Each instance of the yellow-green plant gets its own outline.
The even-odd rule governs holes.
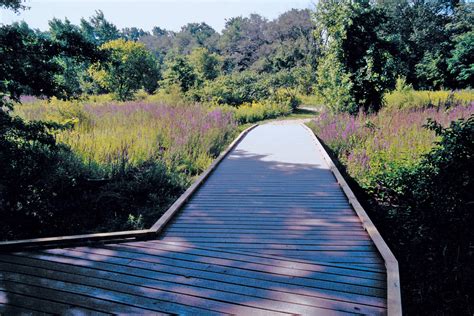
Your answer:
[[[102,87],[114,93],[114,96],[120,101],[130,100],[138,89],[143,87],[149,92],[153,92],[157,87],[157,83],[159,76],[157,62],[153,56],[142,43],[117,39],[103,44],[100,49],[108,54],[107,61],[95,63],[90,67],[89,72],[92,78]]]

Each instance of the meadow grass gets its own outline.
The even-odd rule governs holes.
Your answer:
[[[0,239],[13,239],[147,228],[151,226],[196,177],[210,165],[215,157],[235,138],[239,130],[232,112],[225,109],[194,104],[165,104],[152,98],[145,98],[131,102],[117,102],[105,95],[75,101],[43,100],[24,97],[21,105],[15,105],[15,114],[29,121],[50,121],[63,124],[66,129],[56,129],[51,131],[59,144],[48,149],[40,144],[24,144],[29,150],[30,156],[20,157],[27,161],[22,178],[9,178],[6,207],[3,211],[3,224],[0,228]],[[24,182],[30,184],[26,189],[18,190]],[[28,222],[28,229],[17,229]]]
[[[397,109],[419,109],[431,107],[449,107],[455,105],[468,105],[474,102],[474,90],[442,91],[416,91],[409,88],[399,89],[384,95],[384,105],[386,108]]]
[[[472,265],[472,206],[472,167],[474,104],[471,91],[460,91],[453,93],[445,91],[434,92],[400,89],[386,96],[387,105],[376,114],[361,113],[357,115],[324,113],[316,117],[309,125],[324,143],[340,165],[343,173],[347,174],[352,187],[399,262],[403,301],[408,311],[413,309],[415,314],[431,309],[441,311],[455,303],[463,311],[469,304],[468,295],[472,279],[469,269]],[[441,126],[431,123],[427,124],[429,118],[438,122]]]
[[[419,162],[423,155],[427,153],[432,149],[437,138],[434,132],[422,127],[430,117],[446,127],[451,121],[461,118],[466,118],[474,113],[474,104],[469,105],[459,105],[449,108],[405,109],[396,110],[385,108],[377,114],[361,114],[354,116],[345,113],[337,114],[323,113],[308,124],[322,140],[333,152],[345,167],[349,175],[356,180],[361,187],[370,191],[375,190],[377,186],[377,181],[381,176],[396,172],[397,169],[414,167]]]
[[[85,101],[61,101],[54,99],[49,102],[42,100],[28,102],[16,107],[16,114],[28,120],[43,120],[69,124],[74,127],[55,133],[58,141],[66,144],[86,162],[98,164],[110,168],[124,163],[134,165],[150,160],[160,160],[170,169],[192,175],[196,175],[205,169],[235,135],[237,128],[231,113],[218,108],[210,108],[198,105],[169,105],[148,100],[121,103],[113,101],[106,96],[97,96]]]

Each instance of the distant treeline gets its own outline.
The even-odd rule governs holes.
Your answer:
[[[142,88],[151,93],[160,88],[181,93],[193,101],[235,105],[262,99],[282,88],[298,93],[319,95],[322,103],[337,111],[357,112],[361,108],[367,111],[378,110],[383,104],[382,95],[395,87],[396,77],[402,77],[416,89],[457,89],[471,87],[474,76],[473,63],[474,21],[473,4],[446,0],[418,1],[381,0],[373,1],[320,1],[314,11],[292,9],[271,21],[257,14],[228,19],[221,34],[205,23],[187,23],[178,33],[155,26],[150,32],[134,27],[120,29],[107,19],[101,11],[75,25],[67,20],[51,19],[48,31],[31,30],[25,22],[2,26],[0,30],[0,40],[5,49],[0,54],[16,49],[13,40],[28,43],[29,47],[21,52],[24,63],[35,58],[47,66],[55,91],[70,96],[111,92],[123,100],[132,98],[135,91]],[[61,46],[63,51],[55,53],[47,47]],[[246,91],[237,95],[232,91],[239,87]],[[33,90],[24,88],[22,94],[34,94]],[[49,60],[30,56],[40,54]],[[4,83],[10,78],[0,78]],[[257,84],[265,80],[265,86]]]

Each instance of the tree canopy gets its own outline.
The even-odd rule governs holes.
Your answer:
[[[101,62],[93,64],[90,69],[91,76],[104,88],[114,93],[117,99],[124,101],[132,98],[135,91],[143,87],[152,92],[156,89],[159,76],[158,66],[155,59],[142,43],[121,39],[117,39],[108,42],[100,46],[100,49],[108,53],[108,58],[106,62]]]

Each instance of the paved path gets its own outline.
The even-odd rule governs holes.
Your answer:
[[[277,315],[282,314],[324,315],[343,314],[385,314],[387,289],[384,262],[317,148],[311,135],[301,124],[264,124],[252,130],[222,162],[169,225],[158,240],[124,242],[92,247],[79,247],[0,255],[0,313],[15,313],[37,311],[49,313],[137,313]]]

